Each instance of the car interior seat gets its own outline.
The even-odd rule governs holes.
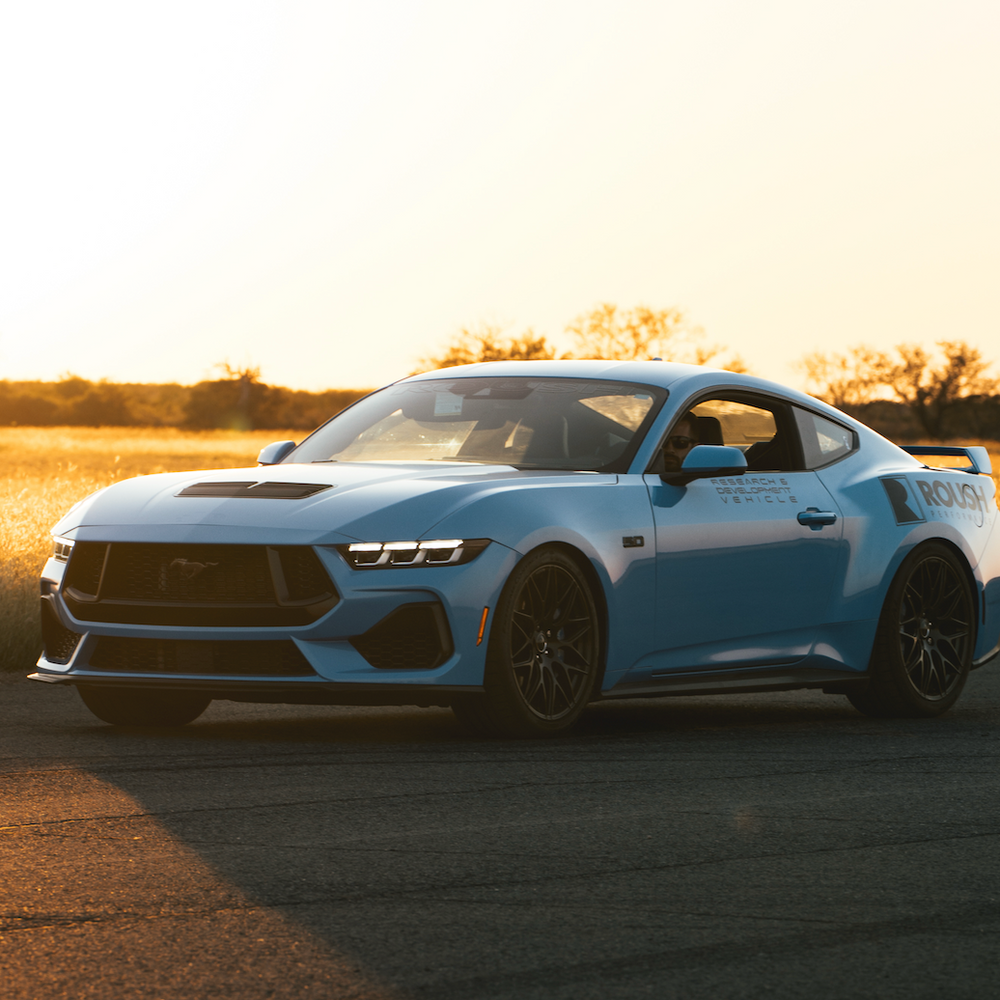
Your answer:
[[[721,424],[718,418],[710,416],[697,416],[697,421],[698,443],[712,445],[723,445],[724,441],[722,431]]]
[[[776,471],[787,470],[786,451],[778,434],[768,441],[762,441],[756,442],[748,448],[744,454],[747,464],[748,471]]]
[[[523,460],[527,462],[545,462],[551,460],[569,459],[569,433],[568,422],[565,416],[560,414],[537,414],[529,425],[532,432],[530,440],[524,453]]]

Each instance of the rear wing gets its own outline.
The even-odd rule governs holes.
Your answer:
[[[949,446],[902,446],[902,450],[915,457],[932,456],[952,456],[965,457],[970,465],[953,470],[973,474],[992,474],[992,465],[987,448],[980,446],[963,447]]]

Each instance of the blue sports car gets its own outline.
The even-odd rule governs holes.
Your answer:
[[[75,685],[93,714],[114,725],[182,725],[195,719],[213,699],[285,703],[449,706],[466,726],[484,734],[533,737],[564,731],[596,699],[814,688],[846,696],[862,712],[877,716],[932,716],[956,702],[970,670],[997,655],[1000,635],[1000,543],[994,537],[997,512],[988,454],[981,448],[899,448],[852,418],[813,398],[755,377],[665,362],[562,361],[479,364],[416,375],[374,392],[337,415],[301,442],[280,441],[262,450],[257,468],[146,476],[115,484],[78,503],[54,528],[54,550],[41,579],[44,649],[33,680]],[[959,456],[960,468],[934,468],[934,456]]]

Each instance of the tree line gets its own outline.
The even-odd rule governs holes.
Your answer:
[[[265,384],[257,367],[236,368],[225,362],[217,366],[219,377],[192,385],[93,382],[68,373],[55,383],[0,381],[0,425],[173,426],[195,429],[313,429],[369,390],[343,389],[310,392]],[[1000,440],[1000,392],[989,362],[975,346],[961,340],[940,340],[932,350],[916,343],[902,343],[889,353],[861,344],[840,353],[810,352],[796,363],[810,392],[866,422],[893,440],[941,439],[958,437]],[[706,343],[704,332],[678,307],[621,309],[612,303],[602,303],[571,321],[564,330],[574,349],[562,352],[545,336],[529,328],[515,335],[491,324],[461,328],[439,352],[420,359],[418,371],[486,361],[576,359],[643,360],[651,358],[714,366],[736,372],[749,371],[743,360],[723,346]]]
[[[194,429],[312,429],[370,390],[364,389],[332,389],[316,393],[265,384],[257,367],[238,368],[224,362],[216,366],[220,377],[192,385],[96,382],[68,373],[55,382],[0,381],[0,425],[51,426],[173,426]],[[695,363],[722,363],[736,370],[745,370],[742,361],[735,356],[720,362],[722,348],[703,344],[704,331],[689,322],[683,311],[676,308],[654,310],[642,306],[626,311],[605,303],[575,320],[569,329],[576,336],[577,352],[559,357],[636,359],[649,356],[650,351],[670,349],[673,355]],[[440,355],[418,361],[420,371],[480,361],[550,359],[558,356],[555,346],[529,329],[519,336],[503,336],[501,329],[486,325],[474,330],[464,327]]]
[[[684,310],[674,307],[657,310],[644,306],[624,310],[611,303],[601,303],[586,313],[579,315],[567,325],[565,332],[573,340],[574,350],[562,352],[544,335],[539,335],[531,327],[519,335],[505,335],[503,329],[493,324],[461,328],[441,352],[420,359],[421,371],[485,361],[508,360],[596,359],[619,360],[647,360],[655,357],[699,365],[710,364],[733,371],[743,372],[747,369],[741,357],[727,353],[728,349],[720,345],[706,344],[704,330],[690,321]]]
[[[1000,439],[1000,399],[997,380],[990,375],[990,364],[978,349],[964,341],[940,340],[932,351],[917,343],[901,343],[888,353],[862,344],[850,348],[844,353],[813,353],[805,355],[798,364],[810,389],[830,403],[863,419],[865,414],[890,411],[885,404],[893,403],[907,416],[920,435],[938,440],[951,436],[986,437]]]
[[[265,384],[256,368],[235,369],[223,363],[221,378],[199,382],[195,385],[95,382],[68,373],[56,382],[26,382],[0,381],[0,424],[35,426],[171,426],[192,429],[284,429],[311,430],[369,391],[362,389],[332,389],[315,393]]]
[[[1000,385],[990,373],[991,364],[977,348],[962,340],[940,340],[932,350],[915,343],[901,343],[891,351],[882,351],[861,343],[843,352],[811,352],[795,364],[805,379],[807,391],[858,418],[894,440],[941,439],[959,437],[1000,440]],[[678,309],[652,310],[642,306],[627,311],[605,303],[571,321],[565,331],[574,338],[575,350],[560,354],[549,340],[530,329],[519,336],[505,336],[495,325],[461,329],[442,353],[423,359],[425,369],[483,361],[569,358],[601,358],[617,360],[661,359],[714,366],[737,372],[749,372],[739,356],[725,357],[726,347],[704,344],[704,333]]]

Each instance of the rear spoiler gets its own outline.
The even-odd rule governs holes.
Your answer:
[[[930,456],[956,456],[966,458],[970,464],[966,467],[958,468],[953,470],[975,474],[992,474],[992,465],[987,448],[980,446],[963,447],[949,446],[902,446],[902,450],[915,457]]]

